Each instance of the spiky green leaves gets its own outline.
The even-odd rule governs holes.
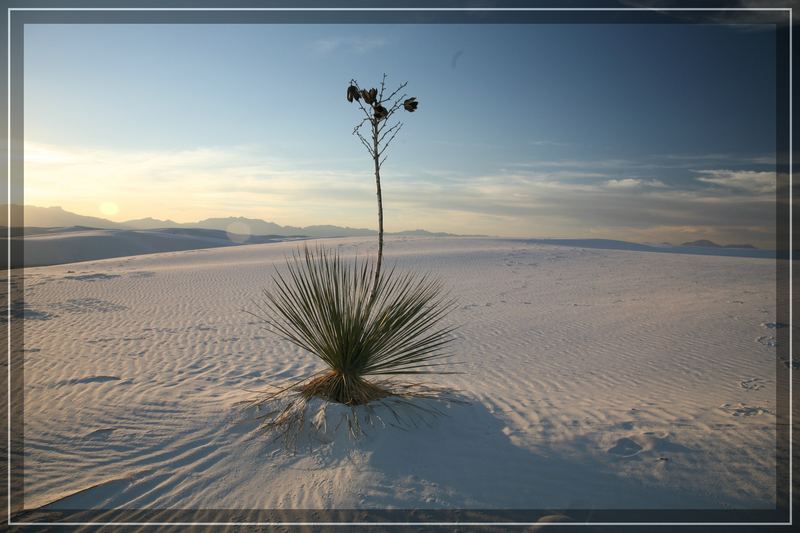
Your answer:
[[[346,263],[335,253],[319,248],[315,253],[305,247],[303,254],[296,254],[287,265],[287,275],[275,274],[273,289],[264,291],[264,305],[259,305],[260,315],[269,329],[323,361],[332,371],[327,382],[336,386],[336,393],[327,393],[322,396],[342,403],[359,404],[371,395],[362,390],[366,386],[365,376],[434,373],[441,373],[442,359],[448,357],[446,349],[452,340],[453,327],[441,325],[441,321],[453,307],[453,302],[444,296],[439,282],[411,273],[398,273],[393,270],[380,275],[374,298],[371,294],[374,265],[368,260]]]

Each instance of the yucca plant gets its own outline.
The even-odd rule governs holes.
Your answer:
[[[390,376],[441,373],[442,360],[450,355],[446,349],[453,338],[451,334],[454,328],[440,323],[455,303],[444,294],[440,281],[409,272],[397,273],[394,269],[381,273],[374,285],[375,266],[371,260],[356,260],[352,265],[343,261],[339,254],[320,247],[314,252],[306,246],[302,253],[295,253],[287,265],[287,274],[276,273],[273,278],[273,289],[264,289],[264,302],[255,304],[260,312],[253,314],[261,319],[268,329],[320,359],[328,367],[311,378],[297,384],[294,389],[305,398],[317,397],[351,406],[361,405],[393,395]],[[369,381],[369,377],[378,377],[381,381]],[[402,386],[403,394],[407,394],[408,386]]]
[[[427,276],[382,269],[383,249],[383,213],[380,176],[381,165],[387,156],[386,150],[403,124],[389,124],[389,118],[400,109],[414,113],[419,102],[402,93],[405,83],[385,97],[385,74],[379,88],[363,89],[352,79],[347,91],[347,101],[357,101],[365,116],[353,131],[367,148],[373,161],[378,205],[378,250],[375,262],[369,259],[346,262],[335,252],[305,247],[287,262],[287,273],[275,272],[272,289],[265,289],[263,303],[253,302],[258,311],[251,314],[261,319],[268,329],[321,360],[326,369],[248,402],[258,408],[269,403],[277,403],[263,418],[265,427],[282,429],[284,435],[296,436],[304,424],[307,404],[314,399],[355,407],[392,399],[405,401],[410,397],[440,397],[450,392],[407,381],[397,381],[396,376],[446,372],[442,370],[454,328],[443,324],[442,320],[455,304],[444,292],[440,282]],[[372,144],[358,131],[366,123],[370,125]],[[357,435],[358,417],[354,415],[349,422],[351,434]],[[426,411],[422,406],[407,402],[414,409]],[[392,411],[399,422],[399,413]]]

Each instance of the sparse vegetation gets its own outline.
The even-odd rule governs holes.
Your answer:
[[[374,294],[371,289],[375,266],[371,260],[356,261],[352,266],[341,259],[338,254],[319,248],[315,253],[306,247],[302,255],[296,254],[288,266],[288,274],[275,274],[273,290],[264,289],[264,303],[258,304],[259,316],[272,331],[320,359],[329,369],[299,386],[299,392],[306,397],[314,396],[349,405],[362,405],[391,394],[390,389],[368,382],[365,377],[429,373],[444,363],[436,361],[446,356],[445,348],[452,339],[452,328],[438,325],[453,305],[443,294],[440,282],[410,272],[400,273],[391,270],[380,275]]]
[[[384,100],[385,74],[379,89],[362,90],[353,79],[347,90],[347,101],[357,101],[366,116],[353,131],[367,148],[373,160],[377,191],[379,219],[379,243],[377,259],[346,261],[336,252],[305,247],[288,261],[286,273],[275,272],[272,288],[264,290],[263,302],[255,303],[257,311],[251,313],[262,321],[267,329],[316,357],[325,364],[325,369],[311,376],[260,396],[250,403],[258,408],[271,403],[271,409],[263,416],[264,426],[285,435],[294,435],[305,422],[307,404],[314,399],[355,407],[391,399],[404,401],[410,397],[433,397],[447,391],[420,384],[398,381],[397,376],[442,373],[454,329],[442,321],[455,304],[445,293],[441,282],[427,275],[382,269],[383,243],[383,213],[379,171],[388,147],[403,124],[386,125],[388,120],[398,109],[417,110],[417,101],[401,93],[404,83]],[[371,126],[371,144],[358,131],[365,122]],[[350,419],[351,433],[355,434],[358,420],[357,416]],[[415,409],[426,409],[408,402]]]

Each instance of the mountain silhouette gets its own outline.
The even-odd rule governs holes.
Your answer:
[[[81,215],[67,211],[60,207],[42,207],[28,205],[24,207],[24,224],[26,228],[80,227],[102,229],[148,230],[174,228],[197,228],[224,231],[237,234],[252,235],[323,237],[351,237],[376,235],[377,231],[365,228],[342,227],[333,225],[313,225],[305,227],[285,226],[263,220],[243,217],[231,217],[209,218],[197,222],[181,223],[170,220],[161,220],[150,217],[117,222],[98,217]],[[416,229],[388,234],[416,236],[454,236],[453,234]]]

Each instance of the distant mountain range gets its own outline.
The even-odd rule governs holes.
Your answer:
[[[695,241],[699,242],[711,242],[711,246],[703,244],[693,244],[687,243],[679,246],[675,246],[668,243],[652,244],[643,244],[617,240],[601,239],[515,239],[515,242],[525,242],[531,244],[541,244],[590,248],[608,249],[634,251],[664,253],[678,253],[683,254],[740,257],[767,258],[783,257],[787,254],[778,254],[773,250],[759,249],[751,245],[723,246],[717,245],[710,241]]]
[[[38,228],[88,228],[125,230],[198,229],[217,230],[240,236],[299,237],[321,238],[326,237],[349,237],[372,236],[377,234],[376,230],[328,225],[314,225],[305,227],[285,226],[259,219],[240,217],[210,218],[190,223],[180,223],[170,220],[161,220],[148,217],[120,222],[115,222],[99,217],[81,215],[67,211],[60,207],[41,207],[26,205],[24,211],[25,234],[31,235],[42,232]],[[735,244],[721,245],[709,240],[697,240],[681,243],[680,247],[699,248],[717,248],[758,250],[751,244]],[[441,232],[431,232],[421,229],[386,234],[390,235],[444,237],[457,235]],[[643,246],[627,242],[625,246]],[[673,246],[665,242],[660,246]],[[11,208],[20,208],[17,204]],[[468,235],[473,237],[484,235]]]
[[[24,224],[26,228],[79,227],[103,229],[145,230],[175,228],[197,228],[226,231],[235,234],[319,237],[346,237],[369,236],[378,234],[375,230],[327,225],[316,225],[304,227],[284,226],[259,219],[240,217],[211,218],[191,223],[180,223],[170,220],[162,220],[150,218],[135,219],[119,223],[98,217],[81,215],[67,211],[60,207],[41,207],[25,205],[24,210]],[[456,236],[453,234],[418,229],[387,234],[414,236]]]
[[[718,248],[731,248],[752,249],[756,249],[756,247],[750,244],[735,244],[721,245],[709,240],[695,240],[697,241],[686,242],[681,244],[681,246],[699,247]]]

